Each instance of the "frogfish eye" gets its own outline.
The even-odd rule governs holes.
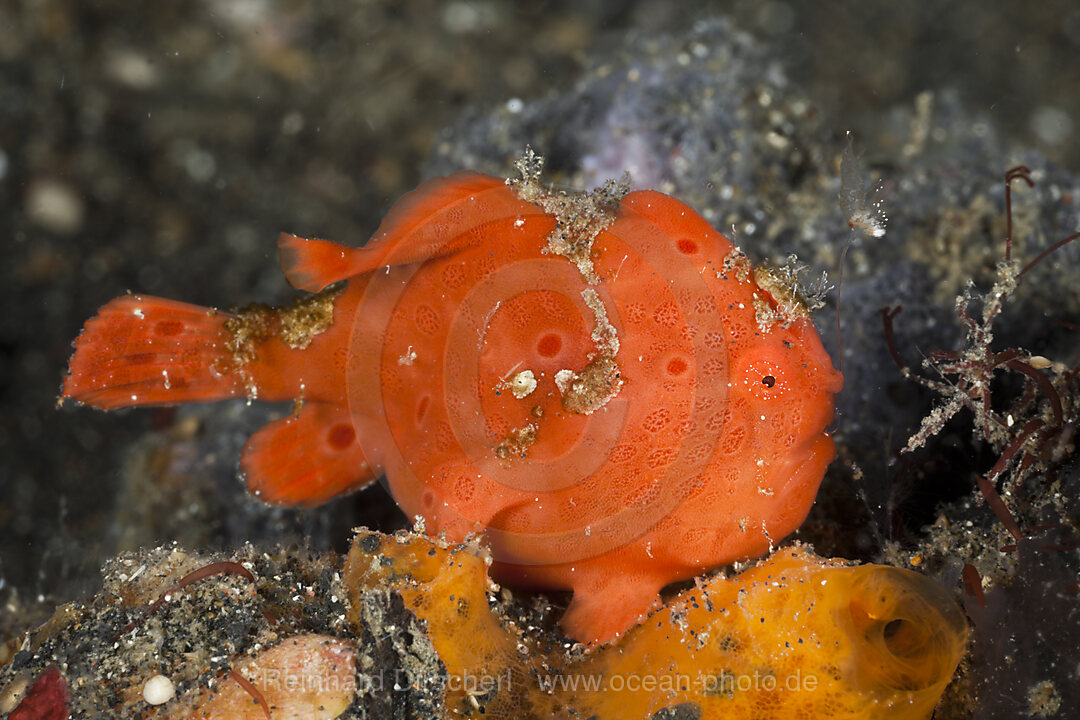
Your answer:
[[[751,351],[735,363],[738,368],[735,374],[740,386],[752,397],[762,401],[768,401],[786,395],[793,379],[787,370],[791,362],[786,352],[769,346]]]

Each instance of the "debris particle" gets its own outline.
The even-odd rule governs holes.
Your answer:
[[[723,258],[722,265],[722,270],[717,272],[718,278],[726,278],[727,275],[734,274],[738,282],[747,282],[751,274],[751,265],[749,260],[743,251],[737,245]]]
[[[754,300],[756,319],[762,331],[777,323],[786,329],[793,321],[809,316],[810,312],[824,306],[823,298],[827,289],[826,276],[805,291],[798,277],[807,269],[806,265],[800,263],[797,256],[790,255],[786,263],[778,267],[769,267],[761,266],[754,268],[753,273],[756,284],[769,295],[775,304],[775,308],[765,299],[755,293]]]
[[[336,286],[332,286],[316,294],[304,297],[292,305],[279,311],[280,325],[279,333],[282,340],[294,349],[303,349],[309,346],[314,337],[328,329],[332,323],[334,302],[346,286],[341,284]]]
[[[579,374],[568,370],[560,370],[555,377],[556,384],[562,392],[562,405],[566,411],[578,414],[590,414],[601,408],[611,399],[616,396],[623,383],[618,366],[613,358],[605,355],[601,355],[591,360]]]
[[[881,182],[872,185],[861,157],[854,149],[854,140],[849,131],[847,144],[842,154],[840,171],[841,177],[840,202],[851,229],[859,231],[867,237],[876,239],[885,236],[888,218],[884,210]]]
[[[1048,717],[1057,715],[1061,708],[1062,699],[1053,682],[1049,680],[1044,680],[1033,685],[1028,691],[1026,697],[1028,704],[1028,714],[1034,717]]]
[[[167,702],[175,696],[175,688],[171,680],[164,675],[158,674],[147,680],[143,689],[143,698],[149,704],[154,706],[163,704]]]
[[[224,327],[229,336],[225,346],[232,356],[233,368],[212,367],[211,369],[223,374],[229,371],[233,371],[239,374],[248,390],[248,399],[254,399],[257,395],[257,387],[244,368],[250,362],[256,358],[256,344],[268,337],[274,317],[274,310],[265,304],[253,304],[236,312],[234,316],[225,321]]]
[[[117,49],[109,53],[105,62],[105,72],[109,77],[134,90],[147,90],[158,84],[160,80],[160,75],[152,61],[146,55],[130,49]]]
[[[530,370],[525,370],[516,374],[509,384],[511,391],[515,398],[519,399],[523,399],[534,391],[537,386],[537,382],[535,378],[534,373]]]
[[[529,424],[521,428],[512,429],[504,440],[497,445],[494,451],[496,456],[501,459],[507,459],[513,457],[525,458],[527,454],[527,449],[536,442],[537,433],[535,425]]]
[[[525,153],[514,164],[522,178],[508,181],[520,199],[539,206],[557,218],[556,227],[548,238],[547,252],[565,257],[576,265],[587,283],[592,284],[599,282],[592,260],[592,245],[598,234],[614,222],[618,205],[630,189],[629,175],[625,175],[619,182],[609,180],[591,192],[579,192],[557,191],[544,187],[539,181],[545,158],[536,154],[531,147],[526,147]]]
[[[247,388],[249,401],[256,398],[257,388],[244,369],[257,356],[256,345],[272,335],[276,326],[277,333],[283,342],[295,349],[306,349],[315,337],[329,328],[332,323],[334,302],[344,289],[345,285],[335,285],[315,294],[302,298],[289,307],[276,309],[261,303],[252,304],[237,311],[223,324],[229,336],[225,346],[232,355],[233,368],[212,368],[218,372],[234,371],[242,377]]]
[[[620,346],[617,333],[608,318],[606,308],[603,302],[595,291],[591,289],[587,289],[581,292],[585,302],[593,312],[596,324],[591,336],[597,346],[597,350],[603,355],[611,356],[612,360],[619,350]]]
[[[224,326],[229,335],[225,347],[232,353],[234,365],[239,369],[255,358],[255,344],[269,336],[274,313],[273,309],[263,304],[253,304],[235,312],[233,317],[225,321]]]
[[[25,201],[25,212],[32,223],[48,231],[63,235],[73,235],[83,227],[86,212],[84,199],[76,189],[67,183],[50,179],[39,179],[32,182],[28,189]]]
[[[615,357],[621,346],[616,331],[609,321],[604,303],[593,289],[582,290],[583,298],[594,314],[596,325],[591,336],[596,344],[598,353],[580,372],[564,369],[556,373],[555,382],[563,396],[562,403],[565,410],[579,414],[590,414],[600,408],[617,395],[623,384],[620,369]]]

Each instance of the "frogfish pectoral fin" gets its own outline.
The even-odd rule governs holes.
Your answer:
[[[304,404],[299,413],[270,423],[253,435],[244,448],[241,467],[251,494],[269,503],[288,506],[314,506],[324,503],[337,496],[363,488],[376,477],[365,456],[346,406],[326,402],[310,401]]]
[[[639,623],[653,610],[660,606],[659,592],[663,584],[651,578],[645,578],[633,575],[613,574],[604,582],[594,582],[575,586],[572,601],[560,621],[560,625],[568,636],[591,647],[595,647],[617,639]]]

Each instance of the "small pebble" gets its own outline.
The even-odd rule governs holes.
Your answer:
[[[143,698],[149,704],[154,706],[164,704],[175,696],[175,688],[171,680],[163,675],[158,674],[148,679],[143,689]]]
[[[73,186],[61,181],[42,178],[31,182],[27,192],[25,204],[25,212],[32,223],[47,230],[64,235],[73,235],[82,228],[85,215],[85,204],[83,198]]]

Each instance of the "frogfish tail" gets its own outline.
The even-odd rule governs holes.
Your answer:
[[[110,301],[88,322],[74,344],[75,348],[61,392],[61,402],[68,398],[106,410],[131,406],[162,405],[219,400],[244,395],[247,391],[242,374],[234,372],[235,352],[231,349],[226,324],[233,315],[194,305],[150,296],[126,295]]]

